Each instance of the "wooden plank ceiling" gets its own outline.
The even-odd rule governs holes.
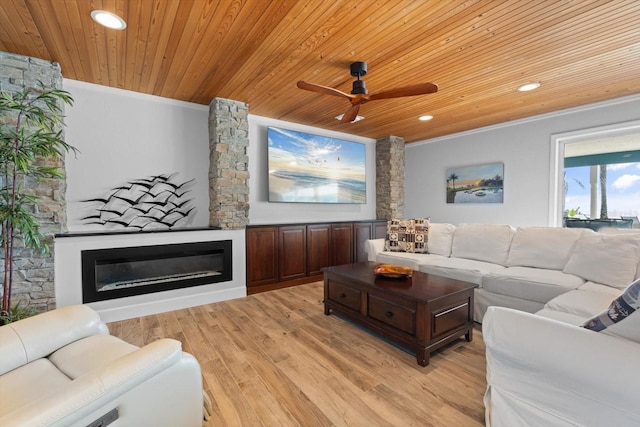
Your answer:
[[[245,0],[4,0],[0,1],[0,50],[60,62],[63,77],[207,105],[215,96],[248,102],[250,113],[373,138],[395,135],[411,142],[640,92],[640,1],[443,0],[418,1],[322,0],[279,1]],[[423,82],[436,82],[441,90],[435,94],[370,102],[360,108],[364,121],[342,124],[333,118],[349,109],[348,100],[297,89],[296,82],[302,80],[350,92],[353,78],[349,73],[349,63],[366,60],[370,72],[364,77],[370,93]],[[94,23],[89,14],[94,8],[117,12],[129,25],[125,31],[108,30]],[[518,84],[538,81],[543,86],[534,92],[516,92]],[[418,116],[428,114],[435,116],[430,122],[417,121]]]

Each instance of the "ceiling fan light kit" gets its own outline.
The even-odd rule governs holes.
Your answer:
[[[342,115],[341,123],[355,122],[358,115],[359,109],[361,105],[369,101],[421,95],[438,92],[438,86],[433,83],[426,83],[387,90],[369,95],[365,85],[365,81],[360,78],[367,74],[367,64],[364,62],[355,62],[350,65],[350,74],[357,78],[353,83],[352,88],[352,92],[348,94],[337,89],[332,88],[302,81],[297,81],[297,87],[301,89],[323,94],[345,98],[350,101],[351,107],[347,112]]]
[[[364,119],[364,117],[359,115],[358,115],[349,123],[354,123]],[[336,121],[337,120],[342,121],[344,114],[339,114],[341,115],[335,116]]]

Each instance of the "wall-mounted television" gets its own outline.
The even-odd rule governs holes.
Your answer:
[[[366,144],[268,126],[269,202],[276,202],[366,204]]]

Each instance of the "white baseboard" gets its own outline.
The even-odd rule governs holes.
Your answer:
[[[245,286],[228,289],[218,290],[190,295],[174,296],[168,296],[165,298],[152,301],[136,301],[137,297],[129,297],[117,299],[118,305],[114,307],[113,303],[117,300],[110,300],[108,305],[101,302],[85,304],[98,312],[102,320],[107,323],[176,310],[233,299],[247,296]],[[162,293],[152,294],[157,297]]]

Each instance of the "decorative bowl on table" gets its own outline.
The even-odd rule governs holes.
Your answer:
[[[412,269],[408,267],[400,265],[384,264],[378,264],[374,269],[374,274],[387,278],[407,278],[412,276]]]

